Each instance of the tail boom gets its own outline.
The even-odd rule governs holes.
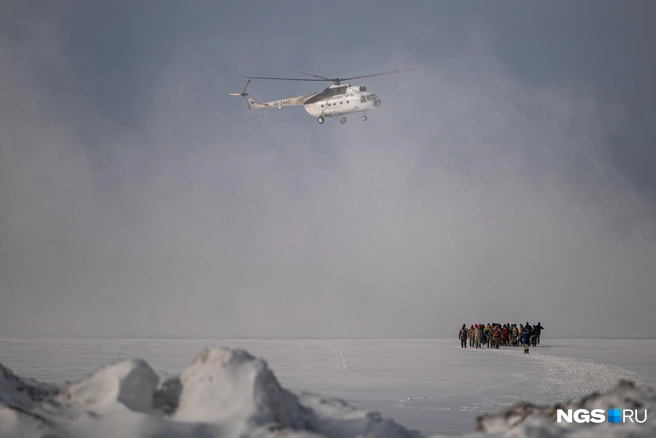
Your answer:
[[[288,106],[304,105],[307,100],[316,95],[316,93],[307,95],[297,96],[279,100],[262,103],[259,103],[246,92],[246,90],[252,79],[249,79],[246,84],[242,93],[229,93],[230,96],[239,97],[243,97],[247,104],[248,109],[257,109],[282,108]]]
[[[277,108],[282,109],[283,107],[304,105],[307,100],[317,93],[307,95],[297,96],[292,97],[269,102],[259,103],[254,99],[250,96],[246,97],[247,101],[252,108],[257,109],[262,109]]]

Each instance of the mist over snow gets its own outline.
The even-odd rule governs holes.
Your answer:
[[[12,3],[2,6],[0,50],[0,335],[11,336],[303,337],[453,337],[461,323],[542,321],[549,336],[649,336],[655,307],[656,219],[653,200],[618,168],[608,148],[609,136],[631,120],[622,107],[601,104],[595,88],[580,80],[531,83],[517,78],[491,49],[491,29],[467,25],[445,55],[431,57],[390,42],[375,48],[370,41],[320,49],[304,45],[293,58],[295,37],[284,33],[279,37],[202,22],[195,28],[187,10],[179,26],[163,19],[170,7],[163,7],[141,23],[145,5],[115,16],[104,10],[91,17],[106,20],[95,30],[79,27],[83,7]],[[247,111],[243,100],[227,96],[244,88],[244,75],[295,75],[298,70],[343,77],[405,66],[416,66],[416,72],[355,82],[378,94],[384,104],[363,123],[353,115],[344,127],[331,119],[321,126],[300,107],[268,112]],[[315,85],[253,81],[248,92],[261,101],[321,90]],[[84,35],[122,35],[123,42],[97,46],[101,62],[87,54]],[[416,31],[427,41],[441,37],[430,25],[421,22]]]

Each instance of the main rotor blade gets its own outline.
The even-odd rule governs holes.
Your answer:
[[[241,96],[241,94],[239,93],[229,93],[230,96]]]
[[[401,73],[415,70],[415,68],[409,67],[404,67],[404,68],[377,73],[366,75],[357,76],[344,78],[339,78],[341,82],[342,81],[354,79],[364,78],[371,77],[382,76]]]
[[[251,83],[251,79],[249,79],[246,84],[244,88],[243,94],[244,93],[246,93],[246,90],[250,83]]]
[[[332,79],[318,79],[296,78],[290,78],[270,77],[245,77],[243,78],[252,79],[256,79],[277,80],[298,81],[328,81],[332,82]]]
[[[328,81],[334,81],[334,79],[332,79],[325,77],[308,73],[304,72],[299,72],[302,74],[303,74],[317,78]]]
[[[371,74],[342,78],[327,78],[322,76],[301,72],[302,73],[313,77],[316,79],[300,78],[293,78],[271,77],[243,77],[249,79],[281,80],[292,81],[305,81],[328,82],[333,82],[339,84],[339,83],[347,80],[363,78],[382,76],[401,73],[411,71],[416,69],[408,66],[403,68]]]

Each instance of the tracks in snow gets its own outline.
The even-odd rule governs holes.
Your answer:
[[[335,350],[335,355],[337,359],[337,371],[343,371],[348,370],[349,366],[346,360],[346,356],[342,350]]]
[[[318,342],[298,343],[294,357],[293,367],[289,371],[290,375],[300,376],[303,375],[307,376],[324,374],[334,372],[343,372],[350,369],[346,354],[343,349],[336,348],[328,343]],[[334,358],[334,363],[330,358]]]
[[[538,347],[531,349],[531,353],[527,355],[520,349],[512,349],[492,350],[494,354],[514,356],[519,360],[530,360],[537,361],[540,368],[539,375],[535,375],[535,372],[522,376],[526,381],[534,381],[537,390],[525,393],[522,399],[538,404],[551,404],[568,400],[575,400],[589,393],[607,391],[614,387],[620,379],[632,380],[637,383],[641,382],[640,376],[636,373],[620,367],[571,357],[564,357],[540,353]]]

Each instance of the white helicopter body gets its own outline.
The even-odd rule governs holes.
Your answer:
[[[346,123],[346,115],[355,113],[362,112],[361,121],[367,121],[366,111],[376,109],[381,106],[382,100],[375,94],[367,90],[365,86],[358,85],[342,84],[343,80],[365,77],[380,76],[413,70],[410,68],[396,70],[370,75],[342,79],[338,78],[331,79],[314,75],[309,75],[320,79],[289,78],[250,77],[242,93],[230,93],[231,96],[242,96],[246,101],[249,109],[262,109],[277,108],[281,109],[285,107],[303,105],[307,113],[317,118],[318,123],[323,124],[326,117],[334,118],[339,117],[342,124]],[[331,81],[335,83],[321,92],[287,98],[263,103],[259,103],[247,93],[246,90],[252,79],[266,79],[312,81]]]

